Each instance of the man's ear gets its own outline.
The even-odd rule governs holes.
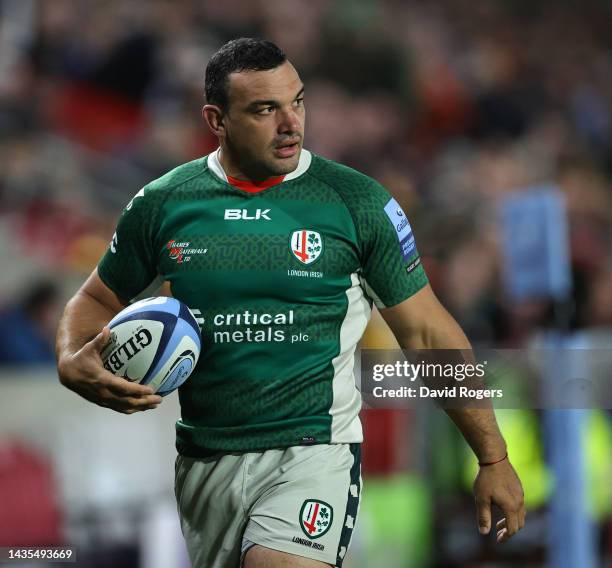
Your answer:
[[[225,135],[225,127],[224,122],[225,114],[219,106],[210,104],[206,104],[202,109],[202,116],[212,133],[217,137]]]

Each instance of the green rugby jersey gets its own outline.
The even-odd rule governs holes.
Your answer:
[[[134,299],[159,278],[170,282],[173,296],[190,306],[202,329],[202,352],[194,373],[180,389],[181,419],[177,423],[177,448],[180,454],[198,457],[221,451],[249,451],[317,443],[351,443],[363,441],[358,415],[362,402],[353,377],[354,350],[367,324],[373,301],[378,307],[392,306],[410,297],[427,283],[408,220],[397,202],[374,180],[349,168],[302,150],[299,165],[283,182],[253,194],[230,185],[218,159],[218,151],[175,169],[141,189],[122,212],[113,241],[98,267],[100,278],[123,300]]]

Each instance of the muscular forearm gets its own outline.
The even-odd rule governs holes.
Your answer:
[[[429,310],[430,315],[426,324],[412,327],[395,322],[392,317],[390,322],[396,331],[396,336],[402,349],[420,351],[427,350],[436,351],[443,350],[434,359],[443,359],[447,363],[473,363],[474,359],[469,341],[461,328],[454,319],[442,306],[438,305]],[[445,408],[446,412],[456,425],[481,462],[490,462],[502,458],[506,451],[506,446],[498,426],[492,406],[488,400],[478,401],[478,408]],[[441,386],[435,384],[436,379],[423,378],[425,383],[434,388]],[[477,388],[483,384],[468,384],[471,379],[463,380],[462,385]]]
[[[480,468],[473,488],[477,506],[478,524],[481,533],[486,534],[491,530],[491,504],[497,504],[506,516],[496,524],[498,542],[504,542],[525,524],[525,513],[521,483],[508,459],[503,459],[506,454],[506,445],[500,432],[490,400],[478,400],[478,408],[468,408],[463,404],[458,408],[457,400],[454,396],[450,401],[445,400],[446,412],[460,430],[480,461],[492,464]],[[407,350],[419,351],[419,359],[447,363],[474,363],[474,358],[469,341],[457,323],[438,301],[430,287],[426,286],[410,298],[395,306],[382,310],[382,315],[391,328],[401,347]],[[461,385],[483,388],[477,381],[466,378]],[[424,375],[424,381],[430,380]]]
[[[411,349],[446,350],[466,350],[471,353],[471,344],[461,328],[450,314],[445,311],[445,317],[439,316],[440,321],[435,324],[422,329],[412,342],[413,347],[404,347]],[[471,358],[468,354],[467,359]]]
[[[482,409],[446,409],[447,413],[457,426],[472,449],[480,462],[493,462],[503,458],[506,452],[506,445],[500,431],[492,408]]]
[[[456,425],[476,455],[480,462],[491,462],[503,458],[506,452],[506,445],[498,426],[492,406],[488,400],[479,401],[479,408],[472,408],[444,409]],[[456,321],[447,312],[445,320],[433,328],[429,328],[421,341],[426,349],[448,349],[457,350],[457,360],[472,363],[474,359],[469,341]]]
[[[106,325],[122,308],[122,304],[110,289],[106,289],[95,271],[83,286],[68,303],[59,324],[56,343],[56,351],[58,362],[58,374],[61,384],[91,402],[127,414],[154,408],[162,401],[161,396],[155,395],[151,387],[131,382],[115,376],[103,367],[101,353],[110,340],[110,331]]]
[[[67,304],[59,324],[56,341],[56,356],[59,363],[79,350],[84,344],[93,339],[114,316],[115,312],[84,291],[80,290],[75,295]]]

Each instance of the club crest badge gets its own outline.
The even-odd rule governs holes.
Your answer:
[[[323,240],[321,234],[318,232],[306,229],[301,229],[293,232],[290,239],[290,249],[295,258],[299,260],[302,264],[307,265],[311,264],[317,260],[321,255],[323,251]]]
[[[328,504],[320,500],[309,499],[304,502],[300,511],[300,525],[304,533],[311,539],[315,539],[324,535],[331,527],[333,519],[333,508]]]

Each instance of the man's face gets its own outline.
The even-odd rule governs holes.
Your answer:
[[[262,71],[247,71],[230,74],[228,84],[229,105],[224,117],[225,131],[225,143],[241,173],[262,178],[286,174],[292,171],[297,167],[303,142],[305,114],[303,98],[303,85],[295,69],[288,61],[273,69]]]

